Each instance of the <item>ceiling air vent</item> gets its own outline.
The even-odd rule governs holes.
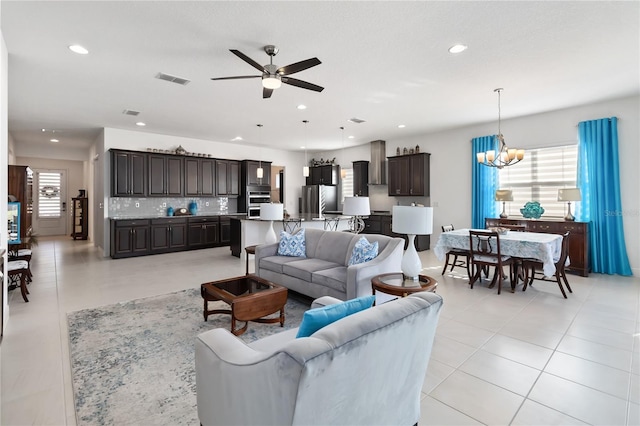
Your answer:
[[[358,118],[356,118],[355,117],[347,120],[348,121],[352,123],[359,124],[360,124],[366,121]]]
[[[186,79],[168,74],[167,74],[160,72],[155,76],[155,78],[163,80],[182,85],[187,85],[191,81]]]
[[[125,108],[122,112],[123,114],[133,116],[137,116],[141,113],[138,111],[126,109]]]

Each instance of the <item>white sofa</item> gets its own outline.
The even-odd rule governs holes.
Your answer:
[[[404,239],[375,234],[356,234],[345,232],[329,231],[307,228],[305,232],[306,248],[306,258],[277,255],[278,243],[257,246],[255,253],[255,274],[262,278],[313,298],[331,296],[342,300],[346,300],[371,294],[371,278],[379,274],[391,272],[400,272],[404,243]],[[378,242],[379,248],[378,256],[373,260],[360,264],[347,266],[356,242],[364,235],[370,243]]]
[[[289,330],[246,344],[225,329],[213,329],[197,336],[195,356],[198,417],[203,425],[415,425],[420,417],[420,398],[443,299],[435,293],[421,292],[355,313],[322,328],[309,337],[295,338],[297,329]],[[322,297],[318,303],[335,303],[338,299]]]

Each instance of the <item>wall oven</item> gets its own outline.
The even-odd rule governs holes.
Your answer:
[[[247,216],[256,218],[260,216],[260,203],[270,203],[270,191],[266,190],[247,190]]]

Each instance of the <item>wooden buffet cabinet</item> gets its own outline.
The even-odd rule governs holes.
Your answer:
[[[515,225],[524,225],[527,232],[532,232],[562,234],[569,231],[569,250],[570,265],[565,269],[579,274],[582,276],[587,277],[590,271],[588,259],[588,223],[584,222],[575,222],[560,220],[557,221],[547,220],[511,219],[485,218],[485,228],[494,227],[498,227],[502,224]]]

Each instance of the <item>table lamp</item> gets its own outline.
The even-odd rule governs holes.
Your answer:
[[[362,218],[370,215],[369,197],[359,197],[344,197],[343,215],[352,217],[349,221],[349,226],[350,232],[358,234],[364,230],[365,226]]]
[[[432,233],[433,219],[433,209],[430,207],[406,206],[393,206],[392,215],[392,232],[400,234],[406,234],[408,237],[408,246],[404,253],[401,264],[401,268],[404,276],[415,281],[418,281],[418,276],[422,269],[421,261],[415,247],[415,235],[427,235]]]
[[[498,189],[495,193],[495,201],[502,201],[503,207],[501,215],[500,213],[500,218],[507,218],[508,216],[506,212],[505,207],[506,201],[513,201],[513,197],[512,190]]]
[[[260,203],[260,219],[270,221],[268,230],[265,236],[265,243],[270,244],[275,243],[277,239],[275,232],[273,228],[273,220],[283,220],[283,204],[277,203]]]
[[[581,201],[581,193],[579,188],[562,188],[558,190],[558,194],[557,201],[566,201],[568,204],[568,210],[567,215],[563,218],[567,221],[575,221],[575,217],[571,214],[571,201]]]

